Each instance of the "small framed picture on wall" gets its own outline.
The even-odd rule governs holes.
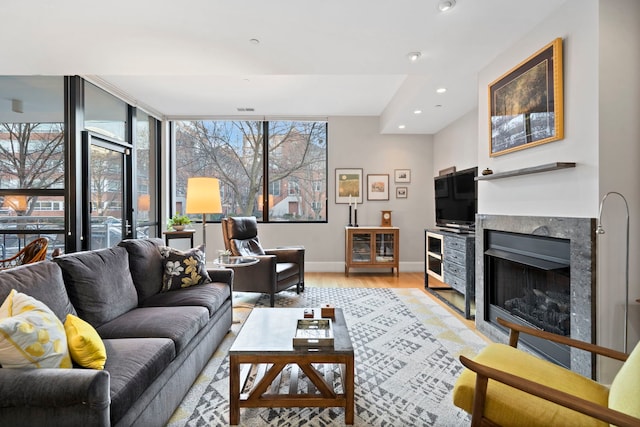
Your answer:
[[[397,183],[410,183],[411,181],[411,170],[409,169],[395,169],[394,172],[394,182]]]
[[[404,199],[408,198],[408,188],[406,187],[396,187],[396,198],[399,199]]]
[[[367,200],[389,200],[389,174],[367,174]]]

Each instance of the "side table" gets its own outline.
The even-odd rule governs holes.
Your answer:
[[[259,261],[258,258],[247,256],[229,256],[229,260],[225,262],[222,262],[220,257],[216,258],[215,260],[211,261],[212,267],[221,267],[232,268],[244,267],[256,264]]]
[[[257,264],[260,260],[258,258],[246,256],[229,256],[228,261],[222,262],[220,256],[213,261],[207,262],[207,266],[214,268],[230,268],[235,270],[237,268],[245,267]],[[245,308],[252,309],[253,305],[234,304],[232,308]],[[240,323],[240,321],[234,317],[233,323]]]
[[[190,239],[190,247],[194,247],[194,236],[195,230],[184,230],[180,231],[163,231],[163,235],[165,236],[165,241],[168,247],[170,246],[169,241],[172,239]]]

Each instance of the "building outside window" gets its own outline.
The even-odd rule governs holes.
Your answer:
[[[269,194],[275,196],[280,196],[281,194],[281,183],[280,179],[275,181],[271,181],[269,187]]]

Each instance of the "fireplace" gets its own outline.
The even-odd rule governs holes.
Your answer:
[[[501,317],[511,321],[565,336],[571,336],[570,295],[570,240],[491,230],[487,230],[485,240],[485,282],[488,319],[498,327],[496,318]],[[570,367],[570,351],[567,346],[559,345],[523,334],[521,340],[548,358],[565,367]]]
[[[496,317],[503,317],[511,321],[528,325],[588,342],[594,342],[595,331],[595,218],[583,218],[492,215],[478,214],[476,220],[476,328],[496,342],[508,342],[507,332],[496,323]],[[522,333],[519,338],[523,348],[537,353],[588,377],[595,377],[595,359],[588,353],[563,346],[546,347],[537,341],[547,341],[526,338]],[[510,282],[519,282],[516,288],[512,288]],[[490,281],[498,282],[490,286]]]

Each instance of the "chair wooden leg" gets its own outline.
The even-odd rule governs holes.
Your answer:
[[[474,398],[472,412],[472,416],[471,427],[479,427],[483,425],[482,421],[483,421],[485,401],[486,394],[488,383],[488,378],[480,375],[476,373],[476,383],[474,393]]]

